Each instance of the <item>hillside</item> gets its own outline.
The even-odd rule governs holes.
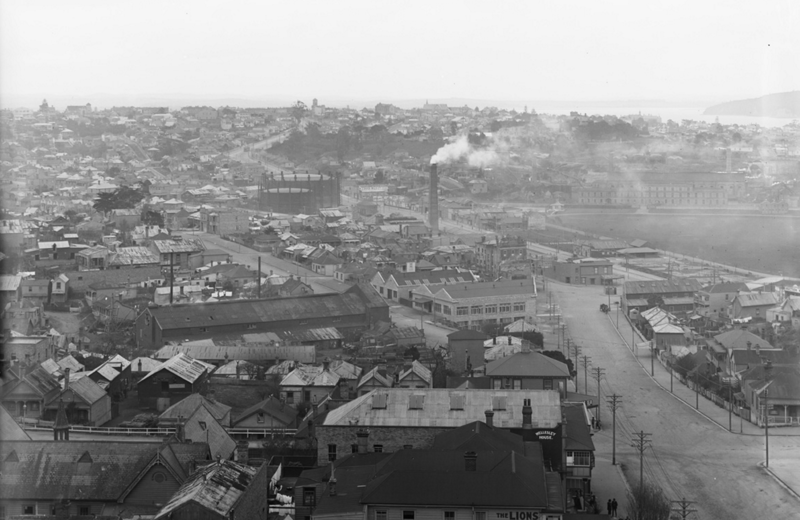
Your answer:
[[[754,116],[759,117],[790,118],[800,118],[800,91],[794,91],[767,95],[757,98],[733,101],[719,104],[708,108],[704,111],[704,115]]]

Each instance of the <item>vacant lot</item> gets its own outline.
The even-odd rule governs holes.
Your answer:
[[[733,216],[728,215],[682,216],[663,214],[640,215],[608,212],[601,214],[562,214],[558,216],[563,225],[595,234],[630,240],[637,238],[647,240],[651,247],[668,250],[738,267],[792,277],[800,277],[800,265],[796,262],[800,253],[800,219],[787,217],[751,215]]]

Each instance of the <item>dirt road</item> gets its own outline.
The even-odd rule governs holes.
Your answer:
[[[603,435],[611,435],[611,412],[606,403],[606,397],[614,393],[622,396],[622,406],[617,412],[616,450],[618,460],[631,486],[639,483],[639,458],[631,443],[635,432],[651,433],[652,447],[644,453],[644,477],[661,485],[670,499],[686,498],[697,502],[698,518],[710,519],[759,518],[766,514],[770,518],[796,518],[800,504],[793,495],[768,475],[759,465],[764,459],[764,440],[762,436],[731,433],[700,415],[655,384],[623,343],[610,320],[597,307],[607,299],[600,287],[587,287],[548,283],[548,288],[557,300],[569,331],[568,335],[592,360],[593,366],[605,368],[605,376],[601,381]],[[770,458],[782,464],[788,461],[800,462],[800,438],[795,436],[770,436]],[[596,384],[589,380],[589,393],[596,394]]]

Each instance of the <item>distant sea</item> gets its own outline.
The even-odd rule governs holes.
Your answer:
[[[588,115],[615,115],[619,117],[636,114],[660,116],[663,122],[670,120],[680,123],[683,119],[713,123],[718,120],[722,125],[731,125],[735,124],[742,125],[757,124],[764,127],[780,127],[792,123],[793,119],[783,118],[769,118],[749,116],[724,116],[704,115],[703,113],[706,107],[656,107],[600,105],[585,105],[576,104],[573,109],[564,104],[560,103],[549,106],[545,104],[533,106],[538,113],[567,114],[572,111]]]

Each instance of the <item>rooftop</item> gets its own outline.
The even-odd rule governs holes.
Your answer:
[[[523,399],[531,399],[533,427],[554,428],[561,420],[560,399],[558,391],[532,390],[484,390],[420,389],[388,388],[371,391],[329,412],[324,421],[323,426],[348,426],[354,421],[360,426],[402,426],[435,427],[457,427],[476,420],[483,420],[485,410],[495,411],[494,423],[497,427],[510,428],[521,427]]]

